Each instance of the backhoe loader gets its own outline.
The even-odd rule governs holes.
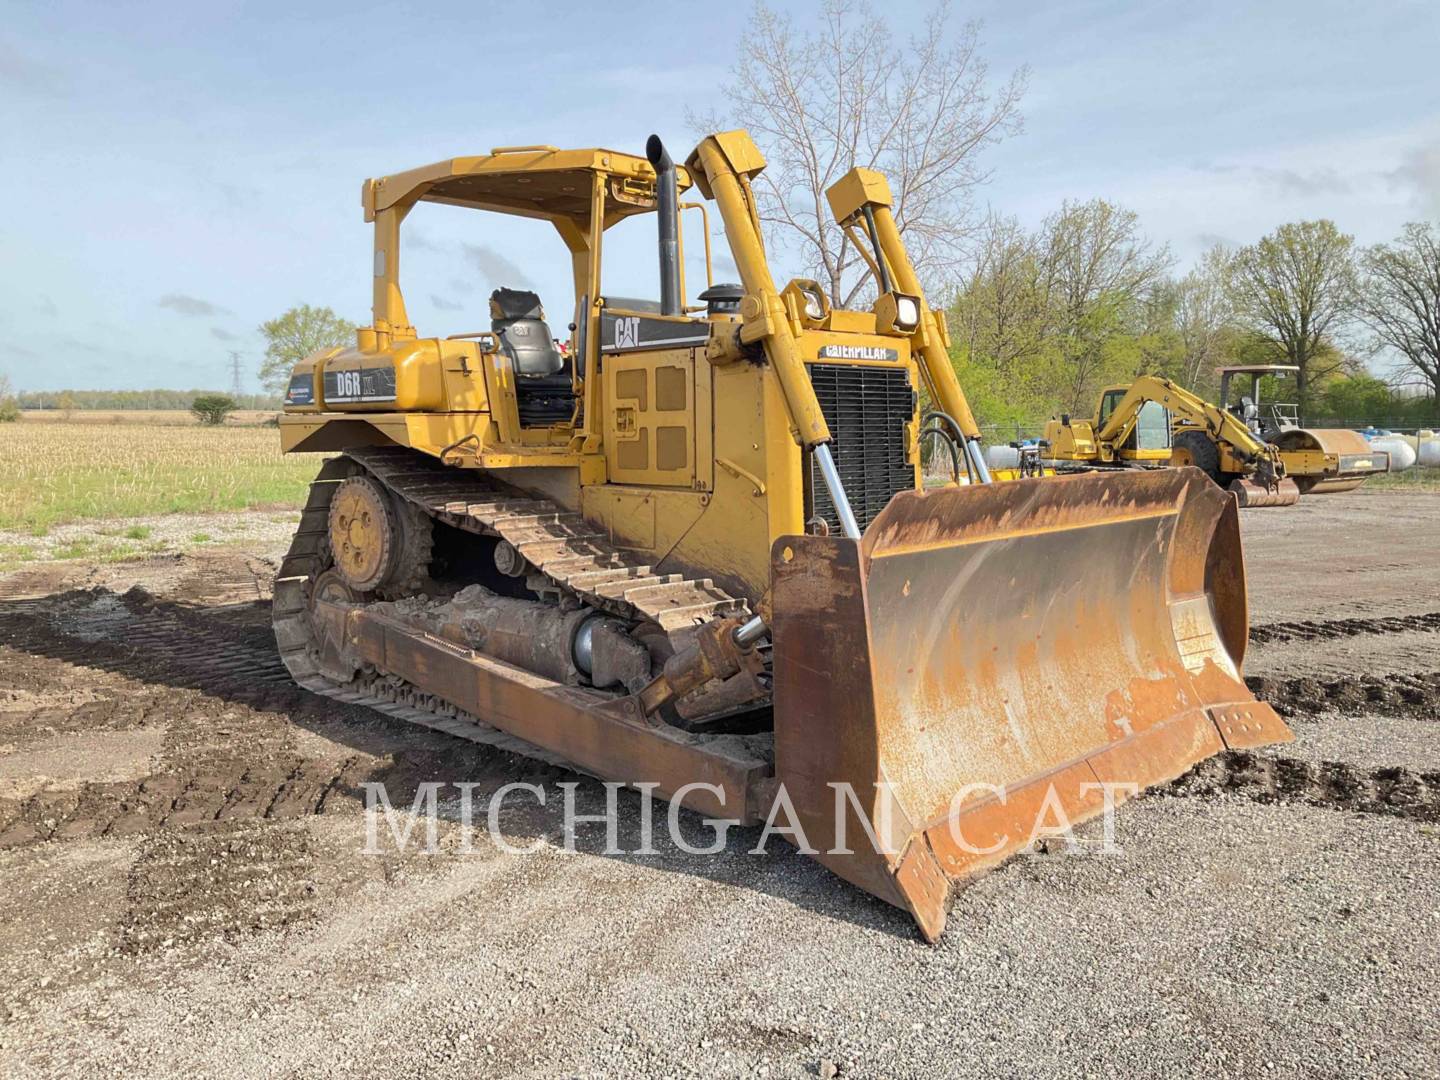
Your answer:
[[[613,781],[637,785],[713,818],[785,824],[834,873],[911,914],[927,940],[941,935],[951,888],[1027,846],[1046,811],[1076,823],[1218,751],[1290,738],[1278,715],[1250,695],[1240,676],[1248,623],[1235,504],[1195,469],[990,482],[974,419],[948,359],[945,319],[928,307],[902,242],[883,175],[857,167],[827,191],[831,213],[867,258],[877,299],[865,310],[839,310],[813,280],[774,282],[751,184],[766,162],[742,130],[706,136],[682,166],[653,135],[644,153],[508,146],[365,182],[361,203],[374,229],[373,319],[351,346],[320,351],[295,366],[279,431],[285,451],[335,454],[321,466],[275,588],[274,629],[287,667],[303,687],[475,740],[507,743]],[[490,298],[490,328],[423,338],[409,322],[399,279],[401,222],[420,201],[550,221],[571,258],[574,319],[562,348],[535,292],[499,287]],[[641,213],[657,221],[658,299],[614,296],[602,252],[608,228]],[[716,206],[740,280],[685,297],[681,209]],[[940,426],[976,483],[927,491],[920,484],[920,430]]]
[[[1141,376],[1129,384],[1103,389],[1094,419],[1078,420],[1065,416],[1047,423],[1044,438],[1048,460],[1099,468],[1176,466],[1197,468],[1234,494],[1240,507],[1287,506],[1295,504],[1303,491],[1345,490],[1362,482],[1367,475],[1388,469],[1388,454],[1369,451],[1363,437],[1351,432],[1300,429],[1293,422],[1286,428],[1263,426],[1252,395],[1230,410],[1215,406],[1170,380],[1157,376]],[[1228,391],[1230,374],[1296,369],[1269,367],[1223,369],[1222,396]]]

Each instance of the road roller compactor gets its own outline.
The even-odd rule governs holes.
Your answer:
[[[813,280],[777,285],[767,261],[752,183],[766,162],[744,131],[706,136],[682,166],[652,136],[643,156],[602,149],[502,148],[365,182],[361,201],[374,230],[373,321],[352,346],[319,351],[294,368],[279,429],[285,451],[326,454],[274,589],[275,633],[285,662],[302,687],[483,742],[504,741],[602,778],[645,788],[707,817],[774,825],[842,878],[911,913],[927,940],[940,936],[953,888],[1031,843],[1037,821],[1077,823],[1217,752],[1290,738],[1277,714],[1246,691],[1240,669],[1248,628],[1236,503],[1196,469],[990,481],[974,420],[948,357],[945,318],[926,304],[880,173],[856,167],[827,190],[830,212],[867,263],[875,299],[866,310],[839,310]],[[500,287],[490,296],[489,329],[425,338],[408,321],[399,278],[402,219],[423,200],[551,222],[571,261],[575,297],[559,339],[534,292]],[[610,227],[641,213],[656,218],[658,298],[633,299],[606,292],[602,251]],[[717,210],[740,282],[708,286],[687,304],[680,212],[690,208]],[[920,466],[921,433],[939,430],[972,482],[924,490]]]

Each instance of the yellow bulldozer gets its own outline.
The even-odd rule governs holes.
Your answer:
[[[1241,507],[1294,505],[1304,492],[1336,492],[1355,488],[1371,475],[1389,470],[1388,454],[1370,449],[1363,435],[1342,429],[1300,429],[1295,407],[1274,403],[1263,413],[1259,404],[1260,380],[1267,375],[1283,377],[1299,369],[1288,365],[1247,365],[1221,369],[1221,398],[1229,402],[1233,377],[1248,376],[1252,385],[1230,408],[1220,408],[1170,380],[1157,376],[1141,376],[1129,384],[1103,389],[1094,417],[1085,420],[1064,416],[1046,423],[1042,455],[1063,470],[1068,465],[1083,469],[1195,467],[1234,494]]]
[[[302,686],[476,740],[510,739],[605,779],[637,785],[711,817],[794,826],[789,835],[841,877],[911,913],[927,939],[941,934],[952,887],[1029,844],[1047,810],[1076,823],[1220,750],[1289,739],[1284,723],[1240,679],[1248,622],[1235,504],[1195,469],[990,482],[975,422],[948,358],[945,319],[926,304],[880,174],[857,167],[827,191],[831,213],[868,262],[876,299],[864,310],[838,310],[813,280],[773,280],[751,183],[766,163],[744,131],[708,135],[682,165],[652,135],[644,153],[509,146],[365,182],[361,200],[374,230],[373,320],[353,346],[321,351],[294,368],[279,429],[285,451],[327,453],[274,588],[274,628],[285,663]],[[499,287],[491,297],[489,329],[422,337],[408,320],[399,279],[402,220],[422,200],[551,222],[573,268],[574,322],[558,341],[534,292]],[[740,280],[685,297],[680,211],[689,192],[717,207]],[[630,299],[606,291],[606,230],[640,213],[656,218],[658,298]],[[923,428],[942,427],[976,483],[923,490],[919,446]]]

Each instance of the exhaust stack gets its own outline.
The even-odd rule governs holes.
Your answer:
[[[658,135],[653,134],[647,139],[646,156],[656,171],[658,239],[661,288],[661,313],[667,315],[682,315],[679,251],[678,192],[674,163]]]

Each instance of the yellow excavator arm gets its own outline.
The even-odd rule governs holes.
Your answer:
[[[1134,430],[1144,406],[1152,401],[1166,408],[1173,419],[1203,431],[1212,442],[1227,449],[1227,457],[1247,466],[1256,466],[1263,461],[1273,463],[1279,473],[1284,474],[1277,450],[1254,435],[1240,419],[1169,380],[1158,376],[1139,376],[1102,422],[1098,413],[1094,420],[1052,420],[1047,424],[1046,437],[1052,457],[1063,460],[1085,460],[1113,461],[1119,456],[1118,451]]]
[[[1232,414],[1168,380],[1157,376],[1141,376],[1135,380],[1106,421],[1095,433],[1096,441],[1113,447],[1123,443],[1133,429],[1145,404],[1154,401],[1168,409],[1172,417],[1202,428],[1213,441],[1229,446],[1234,457],[1243,462],[1267,459],[1279,464],[1278,452],[1253,434],[1243,422]]]

